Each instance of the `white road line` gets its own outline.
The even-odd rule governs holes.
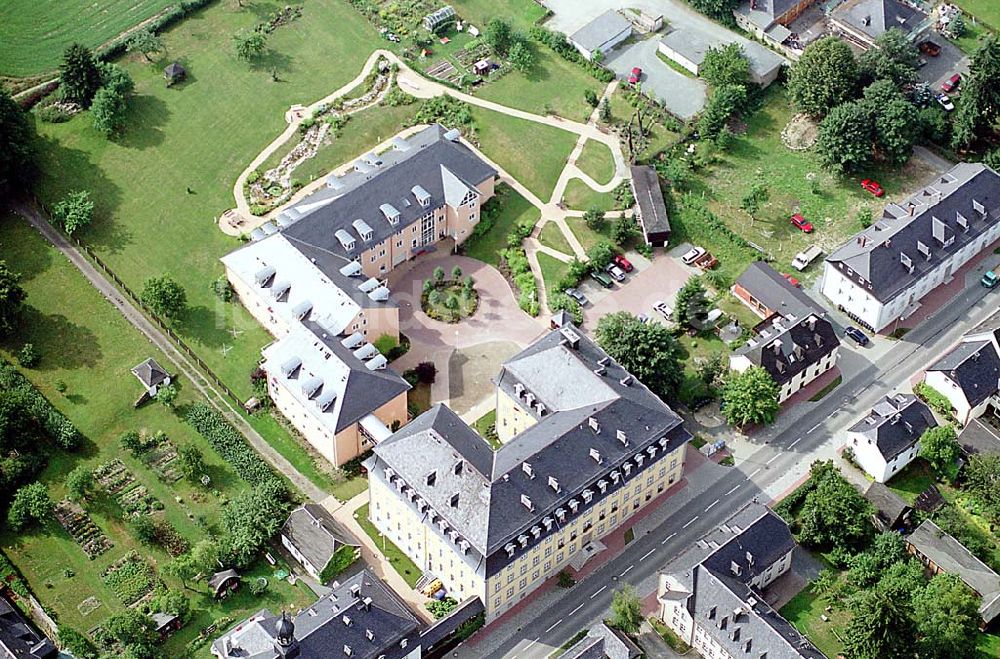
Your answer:
[[[652,554],[654,553],[655,549],[651,549],[651,550],[642,556],[639,560],[639,562],[643,561],[644,559],[648,557]]]
[[[579,605],[569,613],[569,616],[572,616],[584,606],[582,603]]]
[[[713,507],[719,503],[719,499],[714,500],[708,507],[707,506],[704,512],[707,512]]]
[[[663,545],[676,535],[676,533],[673,533],[668,536],[662,541],[661,540],[661,545]]]
[[[791,449],[792,448],[798,443],[800,442],[802,438],[800,437],[791,443],[787,448]]]
[[[740,487],[740,485],[736,485],[725,493],[726,497],[727,496],[731,494]]]
[[[594,598],[608,587],[606,586],[602,586],[602,587],[593,593],[590,597],[590,600]]]
[[[524,648],[525,652],[527,652],[534,644],[538,642],[539,638],[537,637],[533,640]]]
[[[545,633],[549,632],[557,626],[564,620],[560,619],[552,625],[547,629],[546,628]]]
[[[698,516],[696,516],[690,520],[681,527],[683,528],[681,529],[686,528],[696,521],[698,518]]]
[[[820,426],[822,422],[820,422],[815,425],[807,431],[807,434],[811,434],[814,431]]]
[[[619,575],[617,576],[622,577],[634,568],[634,564],[632,565],[631,565],[627,568]]]
[[[753,472],[746,477],[748,481],[749,480],[752,479],[760,470],[760,468],[759,468]]]
[[[770,465],[773,461],[777,460],[781,455],[779,452],[765,463],[766,465]]]

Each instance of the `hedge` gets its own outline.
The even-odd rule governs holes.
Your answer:
[[[954,420],[951,402],[944,394],[924,382],[920,382],[913,387],[914,394],[923,401],[933,410],[949,420]]]
[[[186,421],[194,427],[206,439],[216,452],[232,466],[238,475],[251,485],[256,486],[273,481],[281,482],[280,478],[246,441],[244,437],[220,414],[203,403],[198,403],[191,406],[185,415]]]
[[[11,364],[5,360],[0,359],[0,389],[16,393],[23,400],[30,415],[42,428],[44,432],[62,448],[68,450],[74,449],[80,444],[81,436],[78,430],[69,419],[56,410],[48,400]]]
[[[605,83],[611,82],[615,77],[614,72],[584,58],[574,46],[570,44],[565,35],[539,26],[532,26],[529,31],[531,37],[547,46],[563,58],[580,66],[594,78]]]

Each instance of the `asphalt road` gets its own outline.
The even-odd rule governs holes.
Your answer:
[[[762,491],[793,470],[801,470],[813,461],[813,452],[856,420],[879,398],[891,392],[954,343],[964,333],[989,319],[1000,320],[1000,293],[975,286],[956,297],[877,360],[853,372],[843,372],[844,381],[835,394],[822,399],[795,424],[771,438],[754,453],[741,461],[741,468],[726,470],[706,493],[681,506],[653,531],[630,542],[624,551],[566,592],[560,600],[532,613],[531,621],[518,630],[508,630],[509,623],[489,633],[509,635],[490,653],[484,653],[481,647],[459,647],[456,657],[511,657],[543,659],[583,628],[607,615],[613,591],[625,581],[634,585],[653,578],[659,569],[754,498],[768,499]]]

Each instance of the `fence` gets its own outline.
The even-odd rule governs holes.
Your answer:
[[[231,389],[220,380],[206,363],[176,334],[172,328],[141,300],[123,280],[86,244],[76,237],[69,235],[70,240],[84,252],[92,262],[98,266],[110,277],[117,287],[127,295],[133,303],[141,309],[147,317],[163,330],[175,345],[194,361],[208,379],[234,402],[237,406],[242,407],[244,403]],[[36,197],[33,201],[47,218],[53,217],[45,205]]]

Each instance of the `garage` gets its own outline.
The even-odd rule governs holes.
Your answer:
[[[632,24],[618,12],[613,10],[608,10],[584,26],[569,37],[570,42],[576,47],[581,54],[589,60],[592,60],[596,51],[605,54],[630,37],[632,33]]]

